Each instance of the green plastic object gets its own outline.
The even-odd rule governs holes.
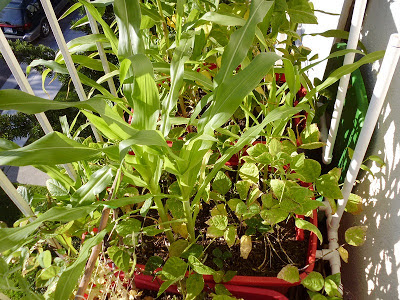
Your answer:
[[[351,74],[349,86],[346,96],[338,131],[334,147],[333,156],[331,166],[337,166],[342,169],[342,174],[339,182],[343,184],[351,160],[349,156],[348,148],[354,149],[361,131],[368,108],[369,103],[363,79],[360,70],[357,70]],[[344,63],[343,62],[343,57],[340,59],[338,58],[328,62],[326,75]],[[338,85],[335,85],[335,92],[330,95],[334,95],[334,97],[329,97],[331,100],[327,108],[327,113],[332,112]],[[346,48],[346,43],[340,43],[335,45],[334,46],[333,51],[341,50]]]

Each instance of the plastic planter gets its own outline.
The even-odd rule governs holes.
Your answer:
[[[274,290],[265,289],[253,287],[243,286],[237,286],[230,284],[223,284],[235,297],[242,298],[246,300],[288,300],[288,298],[281,293]],[[153,280],[153,276],[145,275],[141,274],[139,270],[139,272],[135,274],[135,285],[139,290],[144,289],[157,291],[161,287],[162,281],[157,279]],[[207,291],[212,292],[216,283],[205,283],[205,287],[204,290]],[[174,294],[179,294],[176,285],[170,287],[165,291]],[[144,269],[144,265],[137,265],[137,269]]]

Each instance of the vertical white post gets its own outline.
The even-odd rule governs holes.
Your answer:
[[[34,93],[24,73],[11,48],[2,31],[0,29],[0,50],[6,62],[22,91],[34,95]],[[45,134],[53,132],[53,129],[46,116],[44,113],[39,113],[35,115]],[[64,168],[65,168],[69,176],[74,180],[76,179],[76,174],[71,164],[64,164]]]
[[[13,185],[2,171],[0,169],[0,185],[1,187],[6,193],[10,198],[23,214],[27,217],[35,216],[30,206],[29,205],[22,197],[17,191]]]
[[[400,34],[392,34],[389,41],[377,79],[373,92],[370,103],[358,141],[348,170],[342,190],[343,198],[338,200],[338,206],[336,214],[332,216],[331,227],[334,228],[338,227],[350,194],[362,163],[377,122],[382,107],[400,56]]]
[[[105,73],[106,74],[110,73],[110,70],[107,58],[105,53],[104,48],[101,42],[96,42],[96,44],[101,62],[102,62],[103,69]],[[93,34],[99,34],[99,31],[98,26],[95,20],[86,8],[85,7],[86,14],[88,17],[89,23]],[[110,90],[113,96],[117,97],[117,93],[116,88],[114,82],[112,78],[111,78],[107,80]]]
[[[63,35],[50,1],[51,0],[40,0],[48,21],[50,25],[55,38],[59,48],[63,56],[65,63],[70,75],[76,91],[81,102],[88,99],[85,93],[74,64],[70,54]],[[91,127],[97,141],[101,141],[102,139],[98,133],[96,128],[92,124]]]
[[[331,162],[333,149],[338,129],[342,111],[351,74],[347,74],[340,78],[338,91],[336,99],[332,116],[331,123],[329,131],[327,138],[326,145],[323,150],[323,160],[325,164],[329,164]],[[357,47],[364,15],[366,7],[367,0],[356,0],[354,8],[353,13],[351,24],[350,33],[347,45],[347,49],[356,49]],[[343,66],[344,65],[352,64],[354,61],[355,53],[349,53],[345,55]]]

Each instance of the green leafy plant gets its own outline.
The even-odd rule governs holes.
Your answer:
[[[239,242],[241,255],[245,260],[251,251],[253,239],[268,234],[278,227],[278,223],[292,218],[297,228],[314,232],[322,242],[322,236],[317,227],[297,215],[310,215],[321,203],[312,199],[319,195],[332,199],[342,198],[337,181],[340,170],[334,169],[323,175],[319,163],[306,157],[303,150],[321,147],[318,129],[312,124],[318,92],[361,65],[381,58],[382,52],[368,54],[356,63],[338,69],[322,83],[314,87],[304,74],[307,68],[301,68],[301,62],[307,59],[309,51],[291,45],[298,35],[294,32],[299,22],[316,23],[312,7],[308,1],[275,1],[255,0],[250,3],[166,2],[113,1],[116,22],[109,24],[102,19],[103,6],[112,2],[89,2],[81,0],[68,11],[84,6],[101,26],[102,33],[77,38],[68,44],[72,58],[77,65],[79,80],[90,89],[87,100],[80,102],[49,101],[14,90],[0,90],[0,108],[17,110],[29,114],[75,107],[102,136],[97,140],[81,136],[82,126],[76,129],[76,121],[62,120],[63,133],[53,132],[22,148],[2,139],[0,165],[33,165],[49,174],[51,178],[46,184],[53,204],[48,210],[37,209],[35,220],[22,219],[14,228],[0,228],[0,253],[9,261],[14,257],[21,257],[21,264],[30,263],[38,270],[37,287],[46,287],[45,296],[67,300],[75,290],[78,281],[84,272],[76,294],[82,297],[88,285],[99,254],[103,264],[108,258],[126,274],[133,276],[141,248],[149,237],[158,237],[169,251],[164,258],[150,254],[143,271],[163,279],[158,295],[162,294],[170,285],[177,285],[187,299],[194,299],[204,288],[203,275],[212,275],[216,283],[215,298],[227,299],[228,293],[223,285],[235,275],[235,270],[221,270],[221,260],[229,258],[214,252],[219,272],[208,266],[206,260],[206,248],[199,244],[204,234],[196,223],[206,204],[211,207],[204,230],[211,239],[223,237],[229,249]],[[105,47],[110,71],[96,81],[83,74],[82,68],[102,71],[102,66],[96,46],[100,41]],[[40,65],[60,74],[68,74],[63,56],[58,52],[54,60],[38,60],[31,63],[31,67]],[[279,31],[288,34],[283,58],[271,51]],[[286,266],[277,277],[294,282],[299,272],[297,266]],[[109,90],[105,84],[110,78],[117,87],[117,95]],[[305,119],[303,131],[291,122],[295,118]],[[75,174],[70,175],[59,165],[71,163]],[[309,93],[297,100],[296,94],[302,85]],[[278,82],[276,74],[285,73],[286,82]],[[229,167],[229,161],[236,158],[237,166]],[[349,239],[358,244],[359,240],[349,233]],[[37,237],[44,246],[39,251]],[[239,236],[240,228],[247,229]],[[275,66],[280,58],[283,64]]]

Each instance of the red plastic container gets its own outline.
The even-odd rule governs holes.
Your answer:
[[[279,292],[272,290],[252,287],[242,286],[237,286],[230,284],[223,284],[235,297],[242,298],[246,300],[288,300],[288,298]],[[157,279],[153,280],[152,276],[140,274],[136,274],[134,279],[136,288],[140,289],[144,289],[153,290],[157,291],[161,285],[163,281]],[[213,283],[205,283],[205,290],[212,292],[214,288],[215,284]],[[171,286],[165,291],[175,294],[179,294],[176,286]],[[138,268],[145,268],[141,265],[137,265]]]

